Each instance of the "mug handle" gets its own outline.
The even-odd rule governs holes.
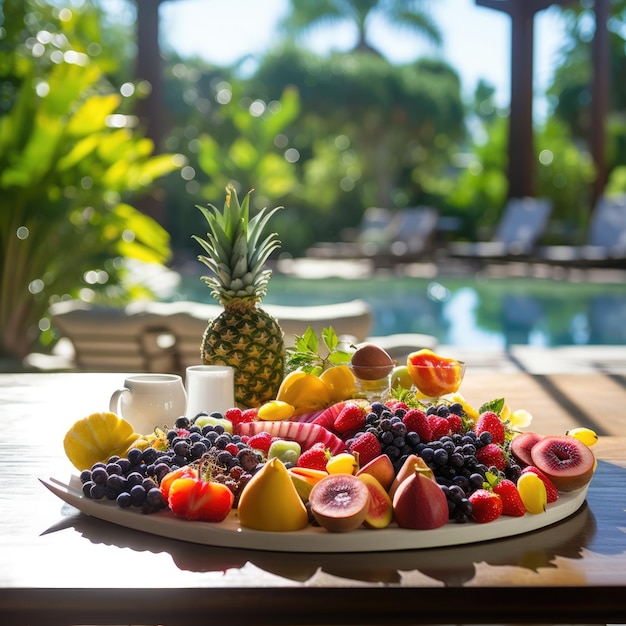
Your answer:
[[[116,414],[121,417],[123,417],[119,412],[119,403],[122,396],[123,395],[131,391],[127,388],[122,388],[115,391],[112,395],[110,400],[109,411]]]

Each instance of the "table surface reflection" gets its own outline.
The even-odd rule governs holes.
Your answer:
[[[47,491],[36,478],[68,477],[73,471],[62,451],[62,437],[73,421],[93,411],[106,410],[110,394],[123,377],[118,374],[0,374],[0,417],[3,435],[0,439],[0,614],[3,624],[189,624],[226,621],[230,623],[273,624],[509,623],[518,622],[562,623],[613,623],[626,621],[626,438],[610,434],[603,436],[595,449],[599,462],[584,506],[570,518],[545,529],[507,539],[436,549],[351,554],[279,553],[209,547],[154,536],[82,515]],[[479,380],[467,377],[468,396],[494,387],[503,395],[520,387],[519,374],[502,374]],[[556,431],[542,427],[543,417],[535,411],[535,429],[551,433]],[[535,396],[532,403],[540,409],[541,400]]]

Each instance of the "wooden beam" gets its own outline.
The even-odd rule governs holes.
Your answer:
[[[590,150],[596,170],[596,174],[592,188],[592,210],[604,192],[608,176],[606,158],[606,138],[605,127],[609,106],[610,64],[610,47],[608,27],[609,13],[609,0],[595,0],[595,16],[596,28],[593,43],[593,63],[592,96],[589,134]]]

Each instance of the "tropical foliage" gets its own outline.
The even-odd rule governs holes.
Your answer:
[[[0,194],[3,200],[0,215],[0,356],[21,358],[31,351],[49,325],[46,315],[50,303],[70,296],[94,299],[98,296],[123,303],[144,290],[124,283],[126,258],[163,265],[170,256],[169,237],[164,229],[129,204],[129,199],[149,186],[155,180],[179,167],[172,155],[152,156],[153,145],[130,128],[132,118],[121,113],[123,96],[113,90],[98,63],[74,34],[81,25],[72,12],[49,10],[44,19],[38,3],[8,2],[3,6],[5,24],[12,24],[13,45],[0,48],[0,66],[6,86],[0,118]],[[35,37],[29,32],[28,25],[38,26]]]

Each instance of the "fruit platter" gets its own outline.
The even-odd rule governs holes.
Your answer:
[[[151,534],[207,545],[287,552],[371,552],[441,547],[503,538],[530,532],[567,519],[583,505],[596,463],[591,447],[598,438],[590,429],[576,429],[565,434],[545,435],[528,429],[532,417],[524,410],[512,411],[503,399],[492,400],[478,408],[471,407],[459,391],[464,366],[423,349],[409,356],[407,365],[390,369],[386,396],[375,399],[360,397],[355,380],[348,396],[325,407],[298,413],[285,400],[273,399],[256,408],[233,407],[224,413],[206,411],[192,417],[181,416],[170,426],[156,427],[150,434],[135,433],[131,424],[112,412],[95,413],[77,421],[64,437],[64,449],[79,473],[64,481],[54,478],[40,481],[59,498],[88,515]],[[456,376],[436,370],[456,367]]]
[[[65,454],[79,473],[68,480],[41,480],[55,495],[86,514],[152,534],[215,546],[295,552],[358,552],[418,549],[485,541],[530,532],[566,519],[582,506],[597,463],[591,448],[598,436],[586,427],[547,435],[531,429],[531,417],[526,410],[510,408],[504,398],[491,399],[474,408],[459,392],[467,364],[420,348],[398,364],[379,346],[366,342],[355,345],[325,327],[319,338],[310,327],[286,351],[280,325],[259,307],[271,273],[262,266],[278,243],[274,235],[263,238],[262,230],[275,210],[249,218],[249,193],[240,205],[233,187],[229,186],[223,214],[211,206],[203,211],[210,229],[206,239],[196,238],[207,255],[199,257],[213,273],[203,278],[225,311],[209,323],[202,340],[201,357],[204,364],[233,367],[235,406],[219,413],[210,406],[196,415],[180,415],[172,425],[155,423],[152,432],[139,434],[125,418],[113,412],[96,412],[76,421],[63,438]]]

